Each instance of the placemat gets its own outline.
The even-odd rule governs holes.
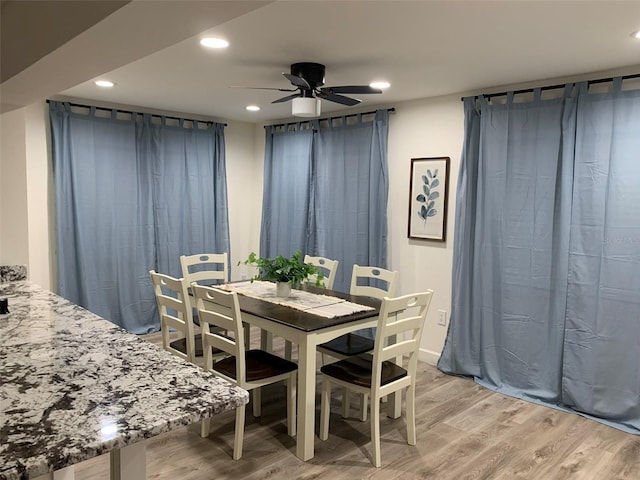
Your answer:
[[[376,310],[372,307],[358,304],[336,297],[326,295],[318,294],[292,289],[290,297],[276,297],[276,287],[275,283],[264,281],[246,281],[221,285],[216,287],[230,291],[234,291],[240,294],[311,313],[327,318],[331,318],[348,315],[359,312],[365,311]]]

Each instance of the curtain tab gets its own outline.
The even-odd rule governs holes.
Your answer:
[[[539,102],[541,99],[541,91],[542,91],[540,87],[536,88],[535,87],[533,92],[534,94],[534,100],[535,102]]]
[[[383,121],[387,121],[389,117],[389,113],[388,109],[384,108],[386,109],[380,109],[376,110],[375,117],[375,121],[378,122]]]
[[[564,98],[570,98],[573,90],[574,88],[574,84],[572,83],[568,83],[565,85],[564,94]]]
[[[507,104],[509,105],[513,104],[514,94],[514,93],[515,92],[511,91],[507,93]]]
[[[575,86],[577,86],[578,94],[581,95],[585,94],[584,95],[588,94],[588,82],[584,81],[585,82],[580,82]]]
[[[612,93],[619,94],[622,90],[622,84],[623,80],[622,77],[614,77],[613,80]]]
[[[475,97],[468,97],[464,100],[471,106],[475,109],[478,113],[482,111],[482,109],[489,107],[489,101],[486,96],[480,94],[477,98],[477,102]]]
[[[111,118],[112,120],[116,120],[117,118],[117,110],[115,109],[111,109]],[[93,115],[95,115],[95,109],[96,108],[92,107],[93,111],[92,112]]]

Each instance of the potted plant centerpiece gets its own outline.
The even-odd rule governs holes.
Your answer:
[[[276,295],[280,297],[285,297],[289,296],[292,286],[298,286],[307,280],[309,276],[315,275],[315,286],[323,286],[324,276],[317,266],[302,261],[302,253],[298,249],[290,259],[278,254],[275,258],[258,258],[255,253],[251,252],[248,258],[243,262],[238,262],[258,268],[258,273],[250,280],[271,280],[276,282]]]

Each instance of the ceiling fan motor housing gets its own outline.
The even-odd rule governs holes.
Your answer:
[[[291,65],[291,75],[303,78],[309,85],[313,89],[324,85],[325,77],[325,65],[309,62],[301,62],[299,63],[295,63]]]

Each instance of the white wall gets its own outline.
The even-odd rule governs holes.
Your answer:
[[[229,122],[225,130],[226,161],[230,236],[231,240],[231,279],[236,281],[246,277],[248,271],[244,265],[238,266],[238,262],[245,260],[251,251],[258,251],[259,243],[261,214],[263,167],[262,157],[264,152],[257,150],[254,140],[256,125],[247,123],[235,122]]]
[[[50,234],[49,230],[50,204],[49,200],[51,175],[48,148],[48,119],[46,105],[43,101],[2,115],[0,128],[2,139],[0,166],[1,173],[0,204],[1,219],[0,244],[0,264],[27,264],[28,279],[48,289],[51,288],[52,271],[50,261],[51,248],[49,242]]]
[[[443,346],[448,326],[437,325],[437,310],[447,311],[447,325],[450,311],[453,240],[455,211],[456,185],[464,132],[464,114],[459,95],[395,104],[396,113],[390,115],[388,152],[389,166],[389,198],[388,209],[389,231],[389,268],[400,272],[399,295],[430,289],[434,291],[421,344],[421,359],[430,363],[435,363]],[[449,180],[446,242],[409,239],[407,235],[411,158],[450,157],[450,175]]]
[[[29,264],[28,239],[28,216],[25,130],[25,109],[19,109],[0,115],[0,136],[1,142],[0,155],[0,265]]]
[[[29,258],[28,267],[30,280],[47,289],[53,288],[55,278],[51,256],[56,249],[52,248],[54,236],[51,230],[53,224],[50,219],[54,213],[53,201],[48,200],[54,198],[52,167],[50,160],[48,108],[44,102],[39,102],[25,108],[25,144],[27,181],[26,188],[28,211],[28,244]]]

